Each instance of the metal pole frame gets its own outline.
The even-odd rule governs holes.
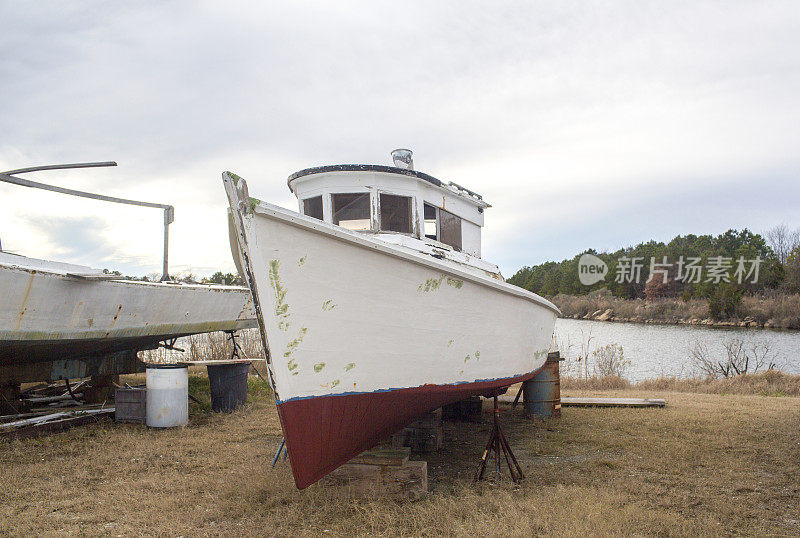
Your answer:
[[[70,169],[118,166],[113,160],[104,162],[97,162],[47,165],[24,168],[0,172],[0,181],[21,186],[40,189],[59,193],[110,202],[144,207],[158,208],[164,210],[164,234],[162,274],[161,281],[169,280],[168,263],[169,226],[174,220],[174,207],[170,205],[139,201],[108,196],[55,186],[13,176],[16,174],[47,170]]]

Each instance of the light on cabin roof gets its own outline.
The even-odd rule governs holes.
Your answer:
[[[394,164],[398,168],[413,170],[413,158],[412,160],[413,152],[409,149],[401,149],[396,149],[391,152]]]

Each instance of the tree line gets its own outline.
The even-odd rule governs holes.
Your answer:
[[[560,262],[550,262],[523,267],[507,281],[541,295],[552,297],[559,294],[582,295],[606,287],[614,296],[633,299],[640,298],[680,297],[685,300],[707,297],[713,314],[721,316],[731,315],[744,294],[754,294],[770,292],[800,293],[800,230],[792,231],[785,224],[771,229],[762,236],[745,229],[740,231],[732,229],[718,235],[679,235],[667,243],[651,241],[611,252],[600,252],[590,249]],[[608,269],[604,279],[586,286],[580,282],[579,263],[583,254],[591,254],[602,260]]]

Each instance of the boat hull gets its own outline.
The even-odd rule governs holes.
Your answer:
[[[31,376],[38,378],[50,369],[27,365],[45,362],[94,361],[98,359],[157,347],[160,341],[198,333],[255,327],[256,323],[249,290],[245,288],[139,282],[120,280],[93,280],[70,277],[67,273],[51,272],[40,268],[0,265],[0,381],[29,381]],[[60,379],[77,369],[64,367],[54,369],[68,373],[54,375]]]
[[[426,412],[473,395],[489,394],[532,376],[545,362],[558,309],[544,299],[487,275],[485,271],[442,260],[264,204],[244,208],[232,183],[226,183],[239,232],[236,250],[254,296],[262,332],[271,355],[270,369],[281,421],[297,486],[304,488],[381,439]]]

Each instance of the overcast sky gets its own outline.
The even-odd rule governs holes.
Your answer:
[[[252,196],[296,209],[285,179],[290,173],[310,166],[343,163],[390,163],[389,151],[399,146],[414,149],[416,169],[480,192],[493,207],[486,212],[483,258],[499,264],[507,277],[524,265],[570,257],[586,248],[615,249],[647,240],[749,227],[758,233],[781,222],[800,227],[800,4],[796,2],[623,2],[234,2],[0,2],[0,170],[67,161],[117,160],[119,168],[28,174],[29,179],[176,206],[176,220],[171,230],[171,269],[203,275],[232,269],[220,172],[229,168],[247,179]],[[0,183],[0,238],[4,250],[144,275],[161,270],[161,211],[87,201]]]

